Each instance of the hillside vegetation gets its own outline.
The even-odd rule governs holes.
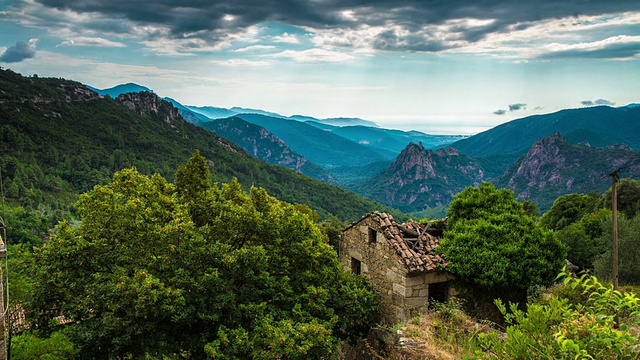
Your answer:
[[[253,185],[264,187],[271,194],[284,201],[308,205],[324,219],[332,214],[343,220],[355,220],[372,209],[384,209],[385,207],[341,189],[283,168],[254,159],[234,144],[211,132],[186,122],[172,105],[151,93],[124,94],[115,99],[100,96],[79,83],[62,79],[24,77],[9,70],[1,70],[0,75],[0,113],[3,119],[0,129],[3,150],[0,159],[8,200],[24,206],[36,207],[46,205],[54,209],[68,209],[78,194],[92,189],[94,185],[108,183],[113,173],[121,169],[134,166],[143,174],[158,173],[172,182],[176,167],[185,162],[196,148],[210,161],[212,181],[228,182],[236,177],[246,190]]]

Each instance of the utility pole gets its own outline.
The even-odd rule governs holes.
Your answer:
[[[614,290],[618,290],[618,235],[617,212],[617,188],[618,170],[614,170],[610,175],[612,178],[612,211],[613,233],[613,280]]]
[[[4,303],[9,300],[4,297],[5,287],[5,280],[3,272],[3,265],[6,265],[7,257],[7,252],[5,244],[1,235],[0,238],[0,360],[4,360],[8,359],[7,354],[7,320],[8,312],[7,310],[9,305]],[[4,231],[4,225],[0,220],[0,222]],[[6,231],[5,236],[6,238]]]
[[[618,235],[617,212],[617,186],[618,172],[620,169],[613,171],[610,175],[612,178],[612,212],[613,234],[613,283],[614,291],[618,289]],[[613,325],[614,329],[619,328],[619,318],[617,312],[614,317],[614,321]]]

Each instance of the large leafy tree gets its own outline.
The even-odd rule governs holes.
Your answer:
[[[629,178],[624,178],[617,185],[617,199],[618,211],[625,215],[629,219],[633,218],[640,210],[640,181]],[[611,188],[605,193],[604,206],[610,209],[612,202],[612,191]]]
[[[498,190],[490,183],[484,182],[476,188],[469,187],[455,196],[448,213],[449,219],[449,229],[445,234],[439,249],[446,254],[449,264],[447,269],[460,277],[465,284],[476,289],[475,293],[496,294],[506,295],[511,290],[523,295],[531,285],[542,284],[552,281],[564,263],[566,251],[551,231],[543,229],[534,218],[527,214],[522,204],[515,200],[512,192],[505,189]]]
[[[560,230],[578,221],[586,214],[595,210],[596,206],[600,199],[598,195],[588,195],[575,193],[561,196],[556,199],[553,205],[548,211],[544,213],[540,220],[541,225],[548,229],[555,230]]]
[[[60,328],[81,348],[83,358],[177,357],[188,356],[193,358],[262,359],[283,358],[298,359],[327,357],[336,352],[339,341],[356,337],[369,328],[376,311],[375,297],[360,277],[345,272],[318,227],[292,205],[277,200],[258,188],[252,188],[250,194],[244,193],[238,182],[216,186],[209,185],[206,159],[196,153],[178,172],[175,187],[158,175],[150,177],[128,168],[115,174],[112,184],[95,187],[76,203],[83,222],[77,229],[63,223],[58,227],[56,236],[36,252],[37,271],[32,312],[35,324],[45,333]]]
[[[633,218],[627,218],[623,216],[618,219],[618,252],[619,282],[622,284],[629,284],[640,285],[640,213]],[[612,273],[613,253],[612,249],[613,245],[612,218],[610,217],[602,222],[603,231],[597,241],[600,251],[594,262],[595,272],[599,277],[609,280],[613,278]]]

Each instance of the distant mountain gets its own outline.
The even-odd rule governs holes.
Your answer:
[[[196,148],[210,162],[213,181],[227,182],[236,177],[246,190],[253,185],[263,187],[272,195],[287,202],[306,204],[325,218],[331,213],[343,220],[355,220],[364,214],[376,209],[395,212],[400,218],[404,216],[392,209],[362,198],[352,193],[287,169],[254,158],[231,142],[209,131],[186,122],[175,107],[150,92],[126,93],[115,98],[100,97],[80,83],[56,78],[26,78],[9,70],[0,70],[0,113],[3,150],[0,154],[7,200],[27,206],[50,206],[54,209],[67,209],[77,198],[78,193],[92,189],[94,185],[108,182],[114,172],[126,167],[136,166],[140,172],[147,174],[158,173],[172,181],[177,167],[184,164]]]
[[[395,154],[381,153],[340,136],[317,128],[306,123],[293,120],[278,118],[255,114],[239,114],[237,116],[249,122],[265,128],[284,141],[296,152],[302,155],[311,161],[327,169],[339,166],[365,164],[395,158]]]
[[[308,116],[298,115],[294,115],[288,118],[290,119],[305,122],[312,122],[324,125],[336,127],[349,126],[354,126],[358,125],[372,127],[379,127],[376,123],[371,121],[358,118],[329,118],[321,119]]]
[[[286,167],[309,176],[326,182],[334,185],[338,183],[333,176],[320,167],[294,151],[281,139],[271,133],[266,129],[257,125],[247,122],[238,117],[231,117],[231,118],[216,120],[207,122],[202,125],[205,129],[212,131],[241,147],[248,153],[259,159],[263,160],[270,163]]]
[[[625,166],[621,176],[627,177],[640,178],[640,152],[635,151],[626,145],[610,145],[604,148],[595,148],[585,144],[574,145],[559,133],[556,132],[535,142],[526,154],[510,167],[506,173],[494,180],[495,186],[508,188],[514,191],[517,199],[524,199],[533,200],[543,211],[550,208],[556,198],[567,193],[587,193],[592,190],[601,193],[611,186],[609,174],[616,169]]]
[[[378,125],[374,122],[357,118],[333,118],[321,119],[309,116],[299,115],[294,115],[289,117],[281,115],[277,113],[256,109],[237,107],[233,107],[229,109],[217,107],[209,106],[200,107],[187,105],[186,107],[193,111],[204,115],[212,119],[221,119],[226,118],[240,114],[253,114],[266,116],[276,118],[280,118],[305,122],[316,122],[331,126],[351,126],[360,125],[372,127],[378,127]]]
[[[86,87],[96,92],[102,96],[108,95],[113,98],[117,98],[120,95],[126,93],[130,93],[149,92],[153,93],[154,91],[144,86],[133,83],[127,83],[125,84],[120,84],[110,88],[104,89],[99,89],[89,86]]]
[[[636,150],[640,150],[640,107],[629,106],[616,108],[604,106],[563,110],[550,114],[530,116],[508,122],[476,135],[456,142],[451,145],[463,153],[474,157],[499,154],[512,154],[516,158],[525,154],[536,141],[555,132],[560,132],[568,140],[573,143],[587,143],[595,147],[603,147],[608,145],[624,143]]]
[[[229,110],[238,114],[255,114],[267,116],[272,117],[282,118],[286,118],[286,117],[276,113],[262,110],[258,109],[245,108],[239,107],[233,107]]]
[[[199,107],[195,106],[186,105],[185,107],[195,112],[206,116],[212,120],[217,119],[221,119],[231,117],[237,115],[237,112],[222,108],[210,106]]]
[[[330,127],[324,124],[315,122],[308,122],[310,124],[336,134],[365,146],[375,149],[379,152],[390,152],[397,156],[410,142],[417,144],[422,143],[425,148],[433,148],[446,146],[465,137],[457,135],[430,135],[417,131],[406,131],[364,126],[354,126]]]
[[[183,118],[188,122],[196,125],[205,122],[212,120],[206,116],[201,114],[202,113],[195,112],[186,107],[177,101],[171,98],[165,97],[164,100],[170,102],[178,111]]]
[[[428,150],[421,144],[410,143],[400,154],[391,166],[369,179],[348,188],[361,195],[399,209],[405,212],[413,212],[448,204],[456,193],[471,185],[476,185],[486,179],[486,175],[477,160],[461,154],[455,148],[446,148],[436,151]]]
[[[365,120],[358,118],[345,118],[339,117],[341,118],[332,118],[320,119],[316,120],[322,123],[341,127],[344,126],[354,126],[358,125],[370,127],[380,127],[376,123],[371,121]],[[315,120],[310,120],[313,121]]]

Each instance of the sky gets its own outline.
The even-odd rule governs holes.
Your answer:
[[[640,2],[636,0],[540,0],[536,1],[492,0],[465,1],[347,0],[155,0],[106,1],[98,0],[0,0],[0,66],[23,74],[67,78],[102,89],[130,81],[153,89],[159,96],[170,97],[186,105],[255,108],[287,115],[306,115],[318,118],[355,117],[373,121],[386,128],[413,129],[435,134],[474,134],[517,118],[572,108],[601,105],[620,106],[640,102]]]

